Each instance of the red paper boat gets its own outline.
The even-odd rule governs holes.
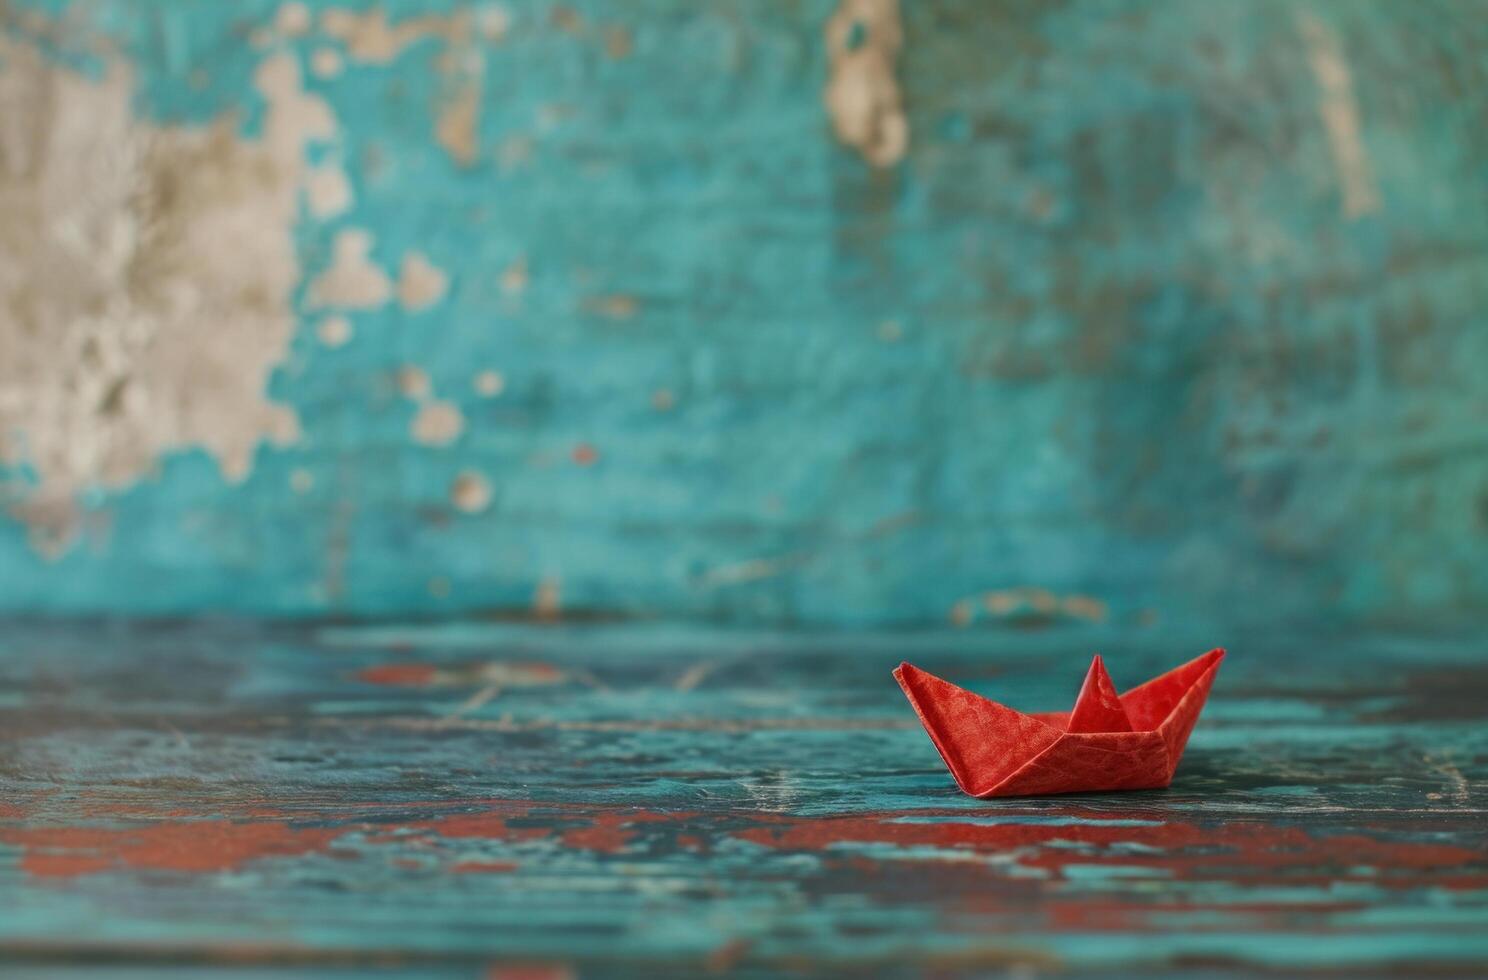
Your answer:
[[[1099,656],[1095,657],[1071,712],[1025,714],[975,694],[904,662],[893,673],[960,788],[970,796],[989,797],[1168,787],[1225,653],[1216,649],[1118,696]]]

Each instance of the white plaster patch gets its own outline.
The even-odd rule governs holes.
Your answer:
[[[457,476],[451,487],[450,496],[452,504],[459,510],[465,513],[478,513],[485,510],[490,504],[492,497],[491,484],[480,474],[473,471],[464,471]]]
[[[386,273],[369,258],[374,237],[364,229],[348,228],[338,233],[333,243],[332,264],[310,284],[307,301],[311,308],[333,307],[367,310],[379,308],[388,302],[393,290],[392,282]]]
[[[315,218],[324,220],[345,212],[352,204],[353,196],[349,179],[340,165],[329,163],[310,168],[306,180],[306,199],[309,212]]]
[[[435,125],[435,139],[455,163],[463,167],[473,166],[479,156],[479,127],[482,89],[485,71],[485,58],[481,48],[466,29],[449,34],[446,51],[435,62],[443,81],[438,112]]]
[[[555,576],[546,578],[539,582],[535,591],[532,604],[533,613],[540,618],[556,618],[561,612],[561,580]]]
[[[511,15],[505,7],[498,4],[485,4],[477,10],[477,27],[480,33],[486,40],[497,42],[504,40],[510,30],[511,20]]]
[[[332,315],[321,320],[317,328],[317,336],[321,343],[328,348],[335,349],[343,346],[351,340],[353,335],[353,326],[347,317],[339,315]]]
[[[479,373],[474,380],[473,387],[480,396],[486,398],[493,398],[498,396],[504,391],[506,382],[504,377],[499,371],[491,370],[486,370]]]
[[[275,29],[284,37],[297,37],[306,33],[311,25],[311,18],[309,10],[304,3],[293,0],[282,5],[277,11],[274,22]]]
[[[909,130],[895,68],[903,37],[898,0],[840,0],[825,29],[831,74],[822,96],[839,141],[856,149],[871,165],[888,168],[902,159],[909,145]]]
[[[310,64],[312,72],[320,79],[329,80],[337,77],[342,73],[344,66],[341,54],[332,48],[323,47],[316,50],[312,55]]]
[[[0,462],[27,465],[37,482],[9,487],[15,514],[32,526],[34,543],[47,555],[65,551],[77,528],[73,498],[87,487],[122,488],[154,470],[161,456],[194,446],[208,451],[229,480],[246,477],[259,442],[289,443],[299,436],[295,413],[265,396],[270,373],[286,354],[295,325],[289,302],[299,276],[292,233],[304,174],[305,143],[335,135],[335,119],[324,102],[303,92],[297,62],[287,53],[267,58],[254,77],[267,108],[261,137],[245,140],[228,118],[208,126],[165,126],[133,115],[134,74],[124,58],[106,53],[101,73],[91,77],[50,61],[28,44],[0,35],[0,352]]]
[[[446,446],[458,439],[464,428],[464,419],[458,407],[450,402],[434,400],[424,403],[414,417],[411,427],[411,435],[418,443],[429,446]]]
[[[478,125],[485,60],[478,41],[498,42],[505,35],[509,21],[503,8],[490,6],[474,12],[463,8],[447,15],[425,14],[391,21],[381,6],[362,11],[345,8],[332,8],[321,14],[321,25],[326,34],[342,42],[348,58],[356,63],[378,66],[391,64],[411,46],[428,38],[439,38],[445,46],[435,64],[444,81],[434,124],[434,139],[459,166],[470,166],[479,158]]]
[[[321,26],[326,33],[344,44],[348,55],[356,62],[378,65],[390,63],[409,46],[427,37],[436,36],[451,40],[463,39],[469,35],[471,27],[469,14],[461,11],[448,16],[432,15],[415,16],[392,22],[382,8],[374,7],[364,12],[338,7],[324,11],[321,16]]]
[[[336,120],[328,104],[321,98],[303,91],[299,63],[292,54],[280,53],[267,58],[255,71],[255,86],[270,105],[264,126],[264,140],[273,151],[276,159],[292,164],[295,177],[301,177],[304,171],[303,148],[311,140],[330,140],[337,132]]]
[[[419,252],[409,252],[404,256],[401,266],[398,287],[399,300],[403,308],[411,313],[429,308],[443,298],[448,288],[448,276]]]
[[[1303,12],[1298,18],[1300,30],[1308,51],[1309,63],[1320,91],[1318,108],[1328,139],[1342,193],[1343,210],[1346,217],[1355,218],[1377,211],[1380,205],[1379,193],[1361,134],[1360,116],[1351,75],[1339,38],[1330,26]]]
[[[479,119],[480,87],[478,77],[456,83],[452,94],[444,100],[436,121],[435,138],[457,164],[464,166],[472,166],[478,158],[477,128]]]

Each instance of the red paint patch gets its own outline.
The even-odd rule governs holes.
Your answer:
[[[1208,828],[1174,821],[1141,826],[1122,825],[1119,820],[1069,824],[986,824],[947,822],[898,822],[890,815],[797,819],[781,818],[735,833],[737,837],[776,849],[820,851],[845,842],[962,850],[970,854],[1000,854],[1022,850],[1017,864],[1062,875],[1068,865],[1133,866],[1180,879],[1224,879],[1233,868],[1244,868],[1253,885],[1325,885],[1344,877],[1346,868],[1359,865],[1378,867],[1382,873],[1367,880],[1382,887],[1413,887],[1420,883],[1412,871],[1442,872],[1483,858],[1482,854],[1461,846],[1377,839],[1360,835],[1313,836],[1298,828],[1228,821]],[[1114,846],[1134,844],[1144,849],[1136,855]],[[1433,879],[1433,884],[1454,888],[1458,881]]]
[[[608,854],[619,853],[636,835],[636,831],[629,829],[633,824],[659,822],[669,822],[687,818],[690,814],[636,811],[600,813],[590,818],[589,826],[565,831],[560,838],[562,845],[571,849],[586,850]]]
[[[452,873],[461,874],[510,873],[517,871],[520,866],[517,862],[503,861],[463,861],[450,866],[448,870]]]
[[[1172,833],[1185,825],[1168,824],[1154,829],[1115,825],[1106,828],[1097,823],[1078,825],[1021,824],[989,824],[942,822],[897,822],[892,814],[798,819],[773,818],[766,825],[740,831],[734,836],[770,847],[789,850],[820,850],[844,842],[869,843],[1001,851],[1065,840],[1106,846],[1117,841],[1141,841],[1153,835],[1140,832],[1159,830],[1168,846],[1186,843],[1186,835],[1175,838]]]
[[[587,443],[581,443],[572,450],[572,456],[573,462],[580,466],[590,466],[598,460],[599,454],[595,447]]]
[[[514,816],[521,816],[524,810],[518,809],[514,811],[455,815],[437,818],[413,826],[432,831],[441,837],[456,839],[465,838],[491,840],[517,840],[542,838],[550,835],[550,829],[541,827],[511,827],[507,821]]]
[[[21,868],[29,874],[37,877],[70,877],[110,870],[115,864],[113,858],[102,855],[90,855],[63,853],[33,853],[25,854],[20,864]]]
[[[776,850],[821,852],[823,862],[859,875],[905,874],[966,877],[966,901],[999,905],[1012,893],[1041,903],[1055,928],[1098,930],[1144,926],[1154,914],[1197,909],[1190,905],[1101,906],[1086,896],[1065,907],[1059,891],[1071,865],[1129,867],[1169,881],[1217,882],[1240,888],[1322,887],[1357,878],[1379,888],[1488,889],[1483,849],[1395,836],[1389,826],[1336,835],[1245,819],[1201,824],[1165,821],[1162,811],[1127,812],[1123,819],[1081,808],[1062,809],[1066,823],[1018,823],[1020,812],[1003,810],[894,812],[802,818],[745,811],[700,813],[515,800],[467,799],[430,803],[330,803],[316,813],[267,811],[261,804],[232,811],[239,817],[77,827],[30,827],[0,824],[0,842],[22,848],[21,867],[30,875],[59,878],[128,868],[203,873],[235,869],[260,858],[340,853],[334,843],[341,834],[356,833],[398,866],[476,874],[510,873],[519,867],[514,861],[441,861],[435,856],[445,840],[552,841],[567,849],[601,855],[631,852],[709,849],[715,840],[731,837]],[[1256,927],[1268,927],[1292,913],[1265,902],[1242,911]],[[412,808],[418,819],[403,823],[367,822],[367,812],[395,814]],[[915,855],[916,848],[931,848],[968,859],[957,863]],[[1012,879],[1007,862],[1043,874]],[[841,849],[844,844],[887,845],[881,849]],[[305,827],[306,820],[336,824],[331,827]],[[433,848],[415,863],[418,848]]]
[[[482,812],[442,816],[405,825],[402,830],[426,831],[445,839],[530,840],[556,837],[563,846],[572,849],[608,854],[619,853],[636,835],[633,824],[681,821],[693,815],[684,813],[662,813],[639,810],[622,810],[596,811],[560,804],[533,804],[501,801]],[[542,826],[512,826],[510,820],[524,817],[543,820]],[[407,840],[397,832],[369,838],[372,843]]]
[[[573,980],[575,973],[568,966],[560,964],[493,964],[486,969],[485,980]]]
[[[329,828],[296,828],[282,822],[235,822],[210,820],[152,824],[128,828],[26,828],[0,831],[0,841],[24,848],[21,866],[29,874],[48,877],[65,877],[122,868],[208,873],[238,869],[253,860],[277,856],[297,856],[323,850],[343,831]]]
[[[360,680],[372,684],[403,686],[426,686],[432,684],[437,673],[436,668],[431,665],[414,663],[380,665],[364,669],[355,676]]]

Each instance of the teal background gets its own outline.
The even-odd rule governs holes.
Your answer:
[[[877,167],[835,138],[826,104],[828,2],[630,0],[625,3],[507,3],[505,36],[472,41],[484,62],[474,158],[462,163],[435,141],[432,114],[448,83],[440,37],[419,38],[389,61],[303,82],[335,111],[337,134],[306,152],[339,154],[355,194],[349,211],[289,226],[301,282],[283,301],[297,327],[266,392],[299,415],[297,441],[259,446],[241,483],[189,444],[163,454],[140,479],[75,492],[86,532],[53,555],[39,551],[22,517],[0,517],[0,612],[340,616],[479,614],[706,618],[774,625],[1337,622],[1412,626],[1473,619],[1488,601],[1488,96],[1488,20],[1476,2],[905,2],[895,76],[911,132],[902,161]],[[0,4],[5,32],[84,73],[99,70],[83,36],[111,37],[133,67],[135,115],[159,126],[200,127],[225,118],[245,140],[260,132],[265,106],[251,82],[278,4],[120,2]],[[396,304],[348,314],[355,336],[334,350],[317,342],[306,286],[330,265],[335,234],[353,226],[375,235],[372,257],[389,272],[414,248],[450,277],[447,295],[417,315]],[[409,437],[416,406],[396,380],[411,365],[464,414],[460,437],[439,447]],[[1365,195],[1353,201],[1324,115],[1344,93],[1356,107]],[[451,486],[467,471],[490,484],[490,506],[470,514],[453,505]],[[306,35],[274,42],[304,66],[319,48],[344,49],[316,21]],[[1329,95],[1318,76],[1316,36],[1331,38],[1349,78]],[[4,498],[19,514],[36,480],[23,461],[6,470]],[[471,384],[479,370],[500,371],[502,394],[481,398]],[[525,260],[528,280],[517,296],[501,288],[503,273]],[[391,20],[457,5],[386,3]],[[2,420],[24,431],[24,405]]]

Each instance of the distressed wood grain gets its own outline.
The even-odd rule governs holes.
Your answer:
[[[1488,739],[1480,720],[1488,680],[1477,639],[1326,634],[1239,636],[1170,790],[982,802],[959,795],[888,672],[904,657],[1031,709],[1068,707],[1095,646],[1122,687],[1208,645],[1214,638],[1101,631],[812,636],[637,626],[529,626],[471,623],[272,627],[246,624],[67,625],[12,622],[0,634],[0,959],[9,970],[179,966],[200,970],[291,967],[309,973],[385,969],[392,975],[498,977],[524,963],[540,976],[735,973],[983,974],[992,971],[1181,975],[1224,969],[1284,974],[1479,973],[1488,966]]]

